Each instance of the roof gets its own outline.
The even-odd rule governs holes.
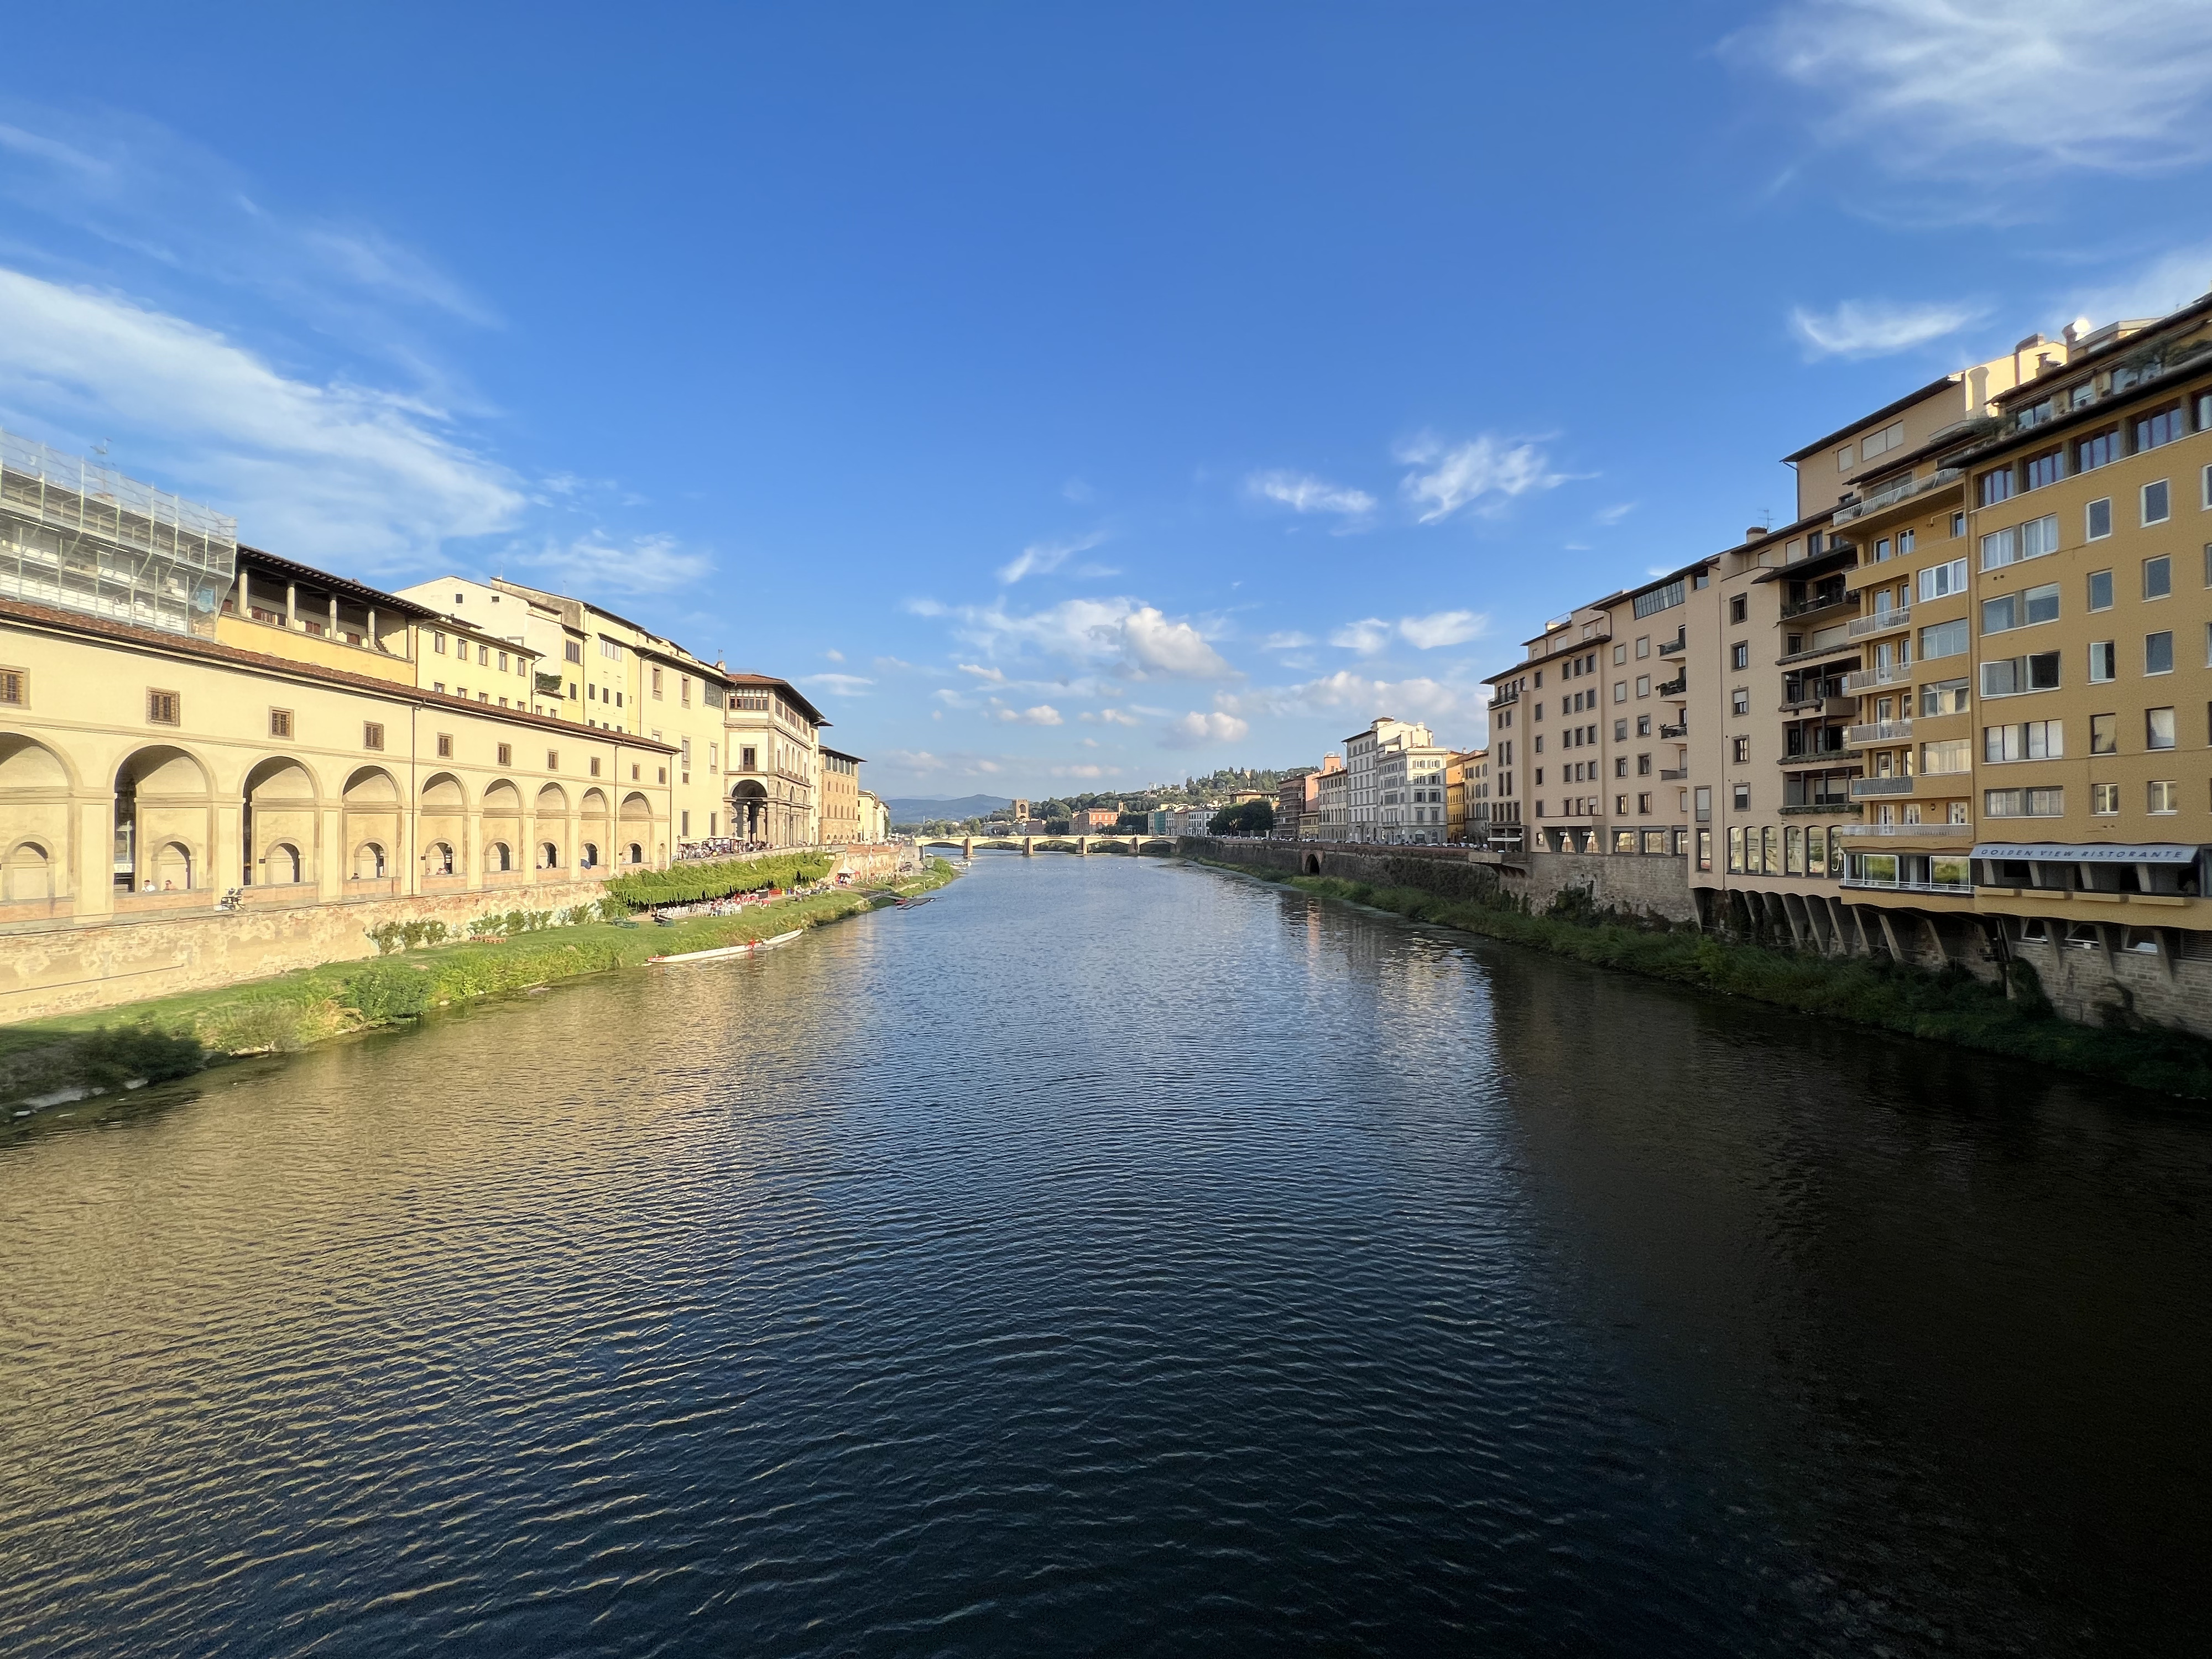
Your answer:
[[[1784,463],[1793,465],[1852,435],[1862,428],[1903,411],[1929,397],[1959,384],[1963,377],[1962,372],[1954,372],[1929,383],[1874,411],[1858,416],[1845,426],[1782,458]]]
[[[722,671],[720,675],[731,686],[775,690],[801,708],[816,725],[827,727],[832,724],[800,693],[788,681],[774,677]]]
[[[426,619],[440,614],[421,604],[242,544],[237,549],[239,559],[267,567],[293,581],[310,581],[372,607]]]
[[[101,638],[180,656],[192,657],[369,693],[395,702],[447,708],[550,732],[611,741],[673,754],[673,746],[637,735],[585,727],[517,708],[504,708],[368,675],[358,674],[229,646],[195,635],[173,634],[0,596],[0,621],[10,620]]]
[[[2148,319],[2125,319],[2113,326],[2134,328],[2132,332],[2119,335],[2095,347],[2070,356],[2069,362],[1991,398],[2003,407],[2019,401],[2033,401],[2027,394],[2087,366],[2094,373],[2095,366],[2129,351],[2141,349],[2149,343],[2147,337],[2189,322],[2212,306],[2212,291],[2162,317]]]
[[[652,637],[660,638],[654,630],[612,611],[596,603],[532,587],[500,576],[485,585],[526,597],[550,602],[553,606],[574,605],[581,611],[594,613]]]
[[[865,758],[823,745],[821,752],[858,764],[866,764]]]

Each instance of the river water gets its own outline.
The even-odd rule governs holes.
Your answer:
[[[2096,1654],[2190,1651],[2202,1638],[2212,1534],[2212,1129],[2201,1115],[2097,1085],[1578,968],[1205,870],[1121,858],[985,857],[931,905],[834,927],[757,962],[611,975],[300,1056],[228,1068],[98,1121],[46,1126],[0,1146],[0,1648],[8,1654]]]

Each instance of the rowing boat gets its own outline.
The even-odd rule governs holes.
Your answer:
[[[766,939],[696,951],[659,956],[647,958],[647,965],[665,965],[730,958],[786,944],[799,937],[804,929],[794,929]]]

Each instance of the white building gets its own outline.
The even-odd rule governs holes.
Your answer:
[[[1396,844],[1442,844],[1446,839],[1445,769],[1450,752],[1441,746],[1408,742],[1384,742],[1376,751],[1376,780],[1380,830],[1376,839]]]
[[[1376,718],[1367,730],[1346,738],[1347,840],[1372,842],[1391,840],[1383,815],[1382,764],[1386,753],[1419,750],[1443,756],[1425,725],[1405,722],[1386,716]],[[1442,759],[1437,764],[1437,840],[1442,840]]]

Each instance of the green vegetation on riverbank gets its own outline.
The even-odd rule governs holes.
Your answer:
[[[71,1087],[107,1090],[141,1078],[155,1082],[185,1075],[220,1059],[301,1048],[319,1041],[410,1019],[459,1002],[641,963],[648,957],[738,944],[829,922],[876,908],[880,897],[854,888],[750,906],[738,916],[699,918],[672,927],[603,922],[521,931],[508,938],[437,946],[306,969],[264,981],[0,1028],[0,1099],[21,1099]],[[921,872],[872,889],[913,895],[945,884],[955,872],[939,859]]]
[[[2053,1012],[2029,963],[2014,963],[2012,996],[1958,967],[1934,973],[1877,958],[1825,957],[1732,942],[1686,927],[1667,930],[1634,925],[1569,901],[1547,915],[1527,915],[1510,902],[1446,898],[1410,887],[1378,888],[1333,878],[1288,876],[1236,865],[1218,866],[1304,890],[1646,976],[1753,999],[1810,1013],[2121,1081],[2136,1087],[2196,1099],[2212,1098],[2212,1042],[2162,1027],[2090,1027],[2064,1020]]]

